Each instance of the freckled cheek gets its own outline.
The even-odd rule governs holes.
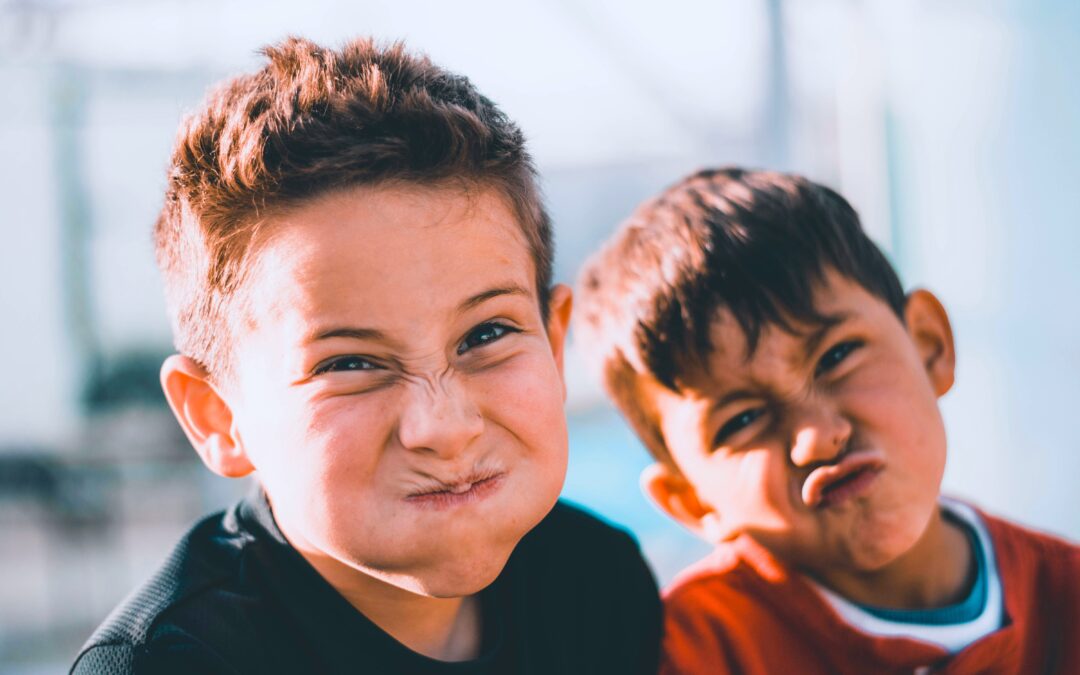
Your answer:
[[[498,367],[479,373],[476,377],[478,388],[484,395],[510,397],[518,401],[534,398],[545,401],[552,400],[562,404],[562,384],[550,355],[523,353]]]
[[[937,493],[944,470],[946,455],[946,443],[944,425],[937,410],[927,410],[921,421],[913,419],[909,425],[898,425],[895,437],[902,438],[906,461],[911,468],[912,474],[925,489]]]
[[[523,355],[509,363],[471,377],[470,386],[476,403],[487,423],[503,427],[523,440],[548,439],[544,445],[550,445],[557,440],[565,447],[565,421],[562,382],[550,358]]]
[[[850,417],[857,423],[874,427],[891,427],[896,420],[909,420],[914,406],[920,406],[920,400],[925,394],[910,377],[904,377],[904,370],[894,366],[861,371],[837,388],[836,395],[845,414]]]
[[[851,390],[845,408],[856,425],[856,434],[863,436],[864,442],[880,446],[890,454],[889,462],[895,466],[907,465],[912,473],[922,474],[928,479],[943,472],[945,448],[944,426],[935,398],[920,382],[898,376],[867,382],[864,386]]]

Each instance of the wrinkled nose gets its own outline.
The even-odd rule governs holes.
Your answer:
[[[463,386],[449,378],[444,380],[419,382],[411,384],[403,402],[398,425],[398,438],[405,448],[430,452],[449,458],[456,456],[482,433],[484,422],[479,410]]]
[[[852,426],[849,420],[837,411],[825,405],[808,405],[801,408],[796,417],[796,422],[793,426],[790,455],[793,465],[804,467],[819,463],[827,463],[835,460],[846,449],[852,433]]]

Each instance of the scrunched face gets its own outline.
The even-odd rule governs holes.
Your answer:
[[[324,196],[268,222],[246,290],[250,295],[242,333],[238,336],[230,404],[238,445],[260,477],[283,533],[322,572],[353,569],[409,591],[439,598],[473,594],[495,579],[519,539],[548,513],[561,491],[568,459],[561,357],[571,298],[566,287],[554,288],[546,326],[538,304],[533,261],[516,219],[496,192],[415,186],[350,189]]]
[[[712,332],[713,351],[701,372],[687,374],[685,390],[678,394],[657,386],[651,388],[666,444],[678,471],[654,468],[647,484],[653,496],[675,516],[713,540],[749,534],[779,557],[836,584],[885,567],[915,550],[937,515],[937,500],[945,463],[946,438],[936,399],[953,384],[953,346],[947,315],[930,293],[921,290],[909,296],[905,324],[887,304],[852,281],[830,270],[814,294],[815,308],[830,320],[826,325],[800,326],[796,334],[766,325],[753,352],[730,311],[721,309]]]

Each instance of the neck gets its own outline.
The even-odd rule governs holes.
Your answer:
[[[397,640],[412,650],[431,658],[447,661],[463,661],[479,657],[481,632],[479,602],[475,596],[447,598],[436,598],[422,595],[403,589],[347,567],[349,578],[332,578],[316,567],[339,593],[370,620]]]
[[[432,597],[413,592],[382,580],[348,565],[301,541],[296,540],[286,535],[291,544],[333,588],[366,617],[384,631],[410,649],[427,657],[445,661],[465,661],[479,656],[481,647],[481,619],[478,599],[474,596],[443,598]]]
[[[974,559],[968,537],[959,526],[944,519],[939,508],[921,537],[911,549],[882,568],[867,572],[849,573],[825,573],[815,576],[825,585],[849,600],[860,604],[899,609],[928,609],[946,606],[960,601],[969,587]]]

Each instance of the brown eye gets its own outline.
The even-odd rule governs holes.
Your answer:
[[[473,348],[482,346],[496,341],[511,333],[521,332],[517,329],[500,323],[492,322],[487,322],[478,326],[469,333],[457,348],[457,353],[461,355]]]
[[[848,341],[839,343],[827,351],[821,358],[816,366],[815,373],[817,375],[827,372],[834,368],[852,353],[864,344],[859,341]]]
[[[351,355],[331,359],[317,366],[314,372],[317,375],[329,372],[345,372],[354,371],[373,370],[378,367],[369,360],[359,356]]]
[[[762,416],[765,412],[763,408],[753,408],[742,412],[727,421],[720,429],[714,438],[713,446],[717,447],[723,444],[727,438],[748,426]]]

